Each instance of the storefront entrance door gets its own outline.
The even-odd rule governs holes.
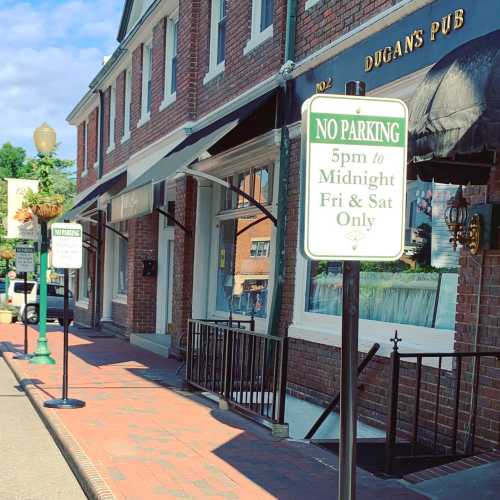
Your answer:
[[[169,332],[169,325],[172,321],[172,295],[173,273],[174,249],[174,228],[167,225],[166,221],[160,221],[158,256],[158,270],[157,301],[156,324],[156,334],[165,334]]]

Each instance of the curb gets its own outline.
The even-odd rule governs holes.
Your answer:
[[[86,453],[58,416],[56,410],[46,408],[42,405],[44,402],[35,386],[31,384],[32,379],[23,373],[17,363],[14,363],[12,357],[6,354],[10,353],[15,354],[1,341],[0,348],[3,358],[24,391],[57,445],[87,497],[91,500],[118,500]]]

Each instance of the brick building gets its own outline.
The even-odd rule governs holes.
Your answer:
[[[77,283],[77,321],[128,335],[131,341],[165,354],[178,354],[189,318],[247,319],[254,312],[257,331],[290,336],[288,391],[303,399],[326,404],[339,389],[341,268],[337,262],[309,262],[300,252],[300,104],[316,92],[343,93],[345,81],[365,80],[369,96],[404,99],[410,111],[411,126],[405,263],[361,266],[360,357],[376,342],[382,346],[362,376],[358,413],[364,422],[383,429],[388,417],[391,339],[397,328],[406,353],[500,350],[497,231],[488,212],[500,198],[500,186],[494,159],[500,136],[491,132],[487,109],[496,105],[487,82],[493,79],[498,36],[493,15],[495,0],[487,0],[478,6],[471,0],[393,0],[369,1],[297,0],[291,13],[285,1],[260,0],[183,2],[126,0],[119,31],[119,46],[68,118],[78,129],[78,198],[70,216],[82,220],[95,244],[90,249]],[[494,448],[499,446],[500,398],[498,362],[486,358],[479,369],[473,362],[464,362],[462,391],[469,391],[470,403],[462,403],[457,425],[459,448],[470,442],[472,404],[476,398],[474,427],[477,447]],[[440,447],[450,447],[457,360],[424,358],[419,369],[423,377],[420,439],[427,440],[435,431]],[[464,248],[453,252],[444,218],[445,207],[459,185],[472,183],[464,193],[488,221],[479,254],[473,256]],[[399,407],[401,436],[411,432],[411,403],[403,399]],[[264,219],[260,208],[213,180],[221,179],[249,194],[270,212]],[[415,360],[406,362],[400,388],[414,385]],[[435,390],[439,382],[442,415],[434,428]],[[273,307],[272,291],[280,281],[281,307]],[[470,60],[482,61],[483,74],[469,65]],[[443,114],[443,109],[458,113],[456,122]],[[410,261],[424,272],[407,273]],[[269,317],[278,310],[277,331]],[[475,104],[474,112],[459,107],[469,102]],[[281,230],[284,236],[282,252],[277,251]],[[282,279],[276,280],[282,254]],[[439,91],[444,81],[449,92]]]

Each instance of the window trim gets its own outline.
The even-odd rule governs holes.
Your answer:
[[[165,66],[164,75],[164,95],[159,110],[162,111],[176,100],[176,93],[177,87],[172,93],[171,85],[172,75],[173,77],[172,65],[174,57],[178,57],[178,44],[179,38],[178,25],[179,21],[178,12],[170,16],[166,20],[165,43],[165,58],[164,62]],[[177,42],[175,42],[174,38],[175,34],[177,37]],[[175,55],[172,47],[176,47]],[[177,30],[174,30],[175,26],[177,26]],[[177,76],[178,74],[177,69],[176,68]]]
[[[245,46],[243,51],[244,55],[248,54],[267,40],[273,37],[274,13],[273,14],[273,22],[261,32],[260,28],[261,24],[262,4],[264,0],[252,0],[252,12],[251,35]],[[273,10],[274,8],[274,2],[273,4]]]
[[[114,240],[113,247],[113,256],[114,260],[113,271],[113,286],[112,301],[118,303],[127,304],[128,298],[128,279],[127,282],[127,293],[125,294],[118,291],[119,268],[120,262],[119,256],[120,250],[120,243],[121,237],[113,233]],[[123,227],[119,228],[122,223],[114,224],[114,228],[119,231],[126,236],[128,236],[128,225],[125,232]],[[127,243],[127,275],[128,273],[128,241]]]
[[[124,92],[123,125],[123,129],[121,141],[122,144],[126,142],[130,138],[131,132],[130,128],[131,124],[131,113],[132,91],[132,70],[130,65],[125,70]]]
[[[320,2],[322,0],[307,0],[305,4],[305,8],[304,10],[306,11],[310,9]]]
[[[226,0],[211,0],[211,7],[210,35],[209,46],[209,68],[203,80],[203,84],[205,85],[225,71],[225,53],[224,56],[224,60],[219,63],[217,61],[219,47],[218,32],[218,27],[221,20],[219,17],[221,10],[221,3]],[[227,12],[226,14],[226,24],[227,22]],[[226,35],[227,33],[227,23],[226,25]]]
[[[114,81],[110,88],[109,118],[108,142],[108,146],[107,151],[108,154],[114,150],[115,146],[116,124],[116,84]]]
[[[100,105],[98,105],[97,108],[96,129],[96,140],[95,161],[92,168],[97,169],[98,169],[99,165],[99,159],[100,161],[99,155],[101,136],[100,138],[101,121],[101,114]]]
[[[149,84],[152,83],[152,78],[153,50],[152,39],[151,39],[143,44],[142,61],[141,91],[141,116],[137,125],[138,129],[150,120],[152,104],[152,90],[151,93],[151,103],[148,102],[149,94]],[[148,110],[148,105],[149,103],[150,109]]]
[[[81,173],[81,177],[86,177],[88,174],[88,120],[84,120],[83,125],[83,168]]]

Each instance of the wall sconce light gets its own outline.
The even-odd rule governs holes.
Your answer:
[[[469,213],[468,208],[469,204],[463,195],[462,185],[457,190],[456,194],[448,202],[444,217],[449,230],[452,236],[450,239],[455,252],[458,244],[467,248],[472,255],[477,254],[479,250],[481,234],[481,216],[475,212],[469,220]]]

